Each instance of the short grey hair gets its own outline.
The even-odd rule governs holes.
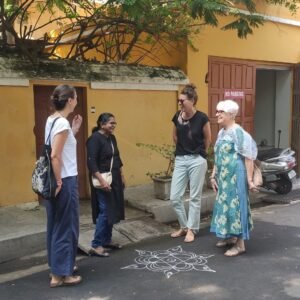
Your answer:
[[[231,100],[223,100],[218,103],[216,108],[217,110],[221,110],[227,113],[229,113],[233,115],[234,118],[237,114],[239,110],[239,106],[238,105],[235,101]]]

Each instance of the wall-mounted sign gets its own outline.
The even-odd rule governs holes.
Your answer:
[[[230,90],[228,89],[224,91],[224,99],[231,99],[244,98],[245,96],[244,91],[242,90]]]

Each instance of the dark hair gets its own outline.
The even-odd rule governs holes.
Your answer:
[[[76,91],[74,87],[69,85],[58,85],[54,90],[51,96],[51,100],[56,110],[59,111],[65,108],[67,102],[69,98],[74,98],[76,94]]]
[[[101,125],[102,125],[106,124],[109,120],[110,118],[114,118],[114,115],[110,113],[106,112],[101,114],[100,114],[97,121],[97,126],[92,129],[92,133],[93,133],[99,130],[100,128],[101,130]]]
[[[182,89],[181,94],[186,95],[188,100],[193,100],[195,105],[197,103],[198,97],[196,90],[196,86],[193,84],[188,84]]]

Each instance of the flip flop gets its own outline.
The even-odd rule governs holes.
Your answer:
[[[60,279],[60,280],[54,283],[51,283],[50,281],[50,288],[62,287],[60,286],[62,286],[64,281],[62,280],[64,279]]]
[[[216,243],[216,247],[220,248],[234,246],[236,243],[237,242],[232,240],[232,239],[229,239],[225,240],[220,240]]]
[[[115,250],[122,249],[122,245],[115,243],[109,243],[111,244],[104,245],[104,248],[112,249]]]
[[[67,279],[64,279],[62,287],[63,286],[73,286],[78,284],[82,282],[82,277],[80,276],[73,276],[77,278],[76,280],[68,282],[69,281],[64,281]]]
[[[77,279],[73,281],[67,282],[69,281],[65,281],[65,278],[62,278],[58,281],[54,283],[51,283],[50,281],[50,288],[53,288],[67,286],[73,286],[78,284],[81,283],[82,279],[82,277],[80,276],[74,276],[78,278]]]
[[[243,249],[236,245],[234,246],[225,252],[224,255],[227,257],[235,257],[243,254],[246,253],[246,250]]]
[[[180,236],[185,236],[187,233],[187,231],[182,229],[181,229],[177,231],[176,231],[172,233],[171,232],[171,237],[173,238],[182,237]]]
[[[104,257],[108,257],[111,255],[107,252],[105,252],[105,250],[100,251],[102,252],[97,251],[97,249],[93,248],[91,248],[88,253],[89,253],[89,255],[93,256]]]

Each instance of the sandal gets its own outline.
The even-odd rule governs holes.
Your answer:
[[[216,247],[220,248],[234,246],[236,244],[237,240],[235,239],[231,239],[233,238],[229,239],[220,240],[216,243]]]
[[[109,257],[109,253],[105,251],[105,249],[104,248],[100,246],[101,247],[94,248],[92,247],[89,251],[89,255],[93,256],[104,257]]]
[[[187,230],[183,229],[179,229],[179,230],[172,233],[171,236],[173,238],[182,237],[180,236],[185,236],[187,234]]]
[[[184,242],[189,243],[194,241],[195,239],[195,235],[192,231],[188,231],[187,235],[186,233],[186,238],[185,236]]]
[[[50,288],[53,288],[67,286],[73,286],[78,284],[82,282],[82,277],[80,276],[70,276],[66,277],[62,277],[56,282],[50,282]],[[73,279],[69,281],[68,280],[68,279]]]
[[[112,243],[104,245],[104,248],[112,249],[115,250],[122,249],[122,245],[115,243]]]
[[[234,246],[225,252],[224,255],[228,257],[233,257],[244,254],[245,252],[246,254],[246,250],[244,249],[243,249],[237,245]]]

